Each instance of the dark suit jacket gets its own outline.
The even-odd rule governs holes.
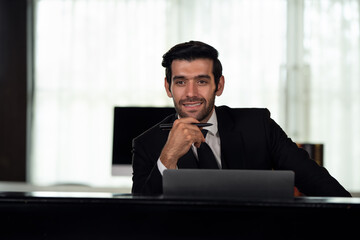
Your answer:
[[[218,128],[221,144],[221,160],[223,169],[260,169],[293,170],[295,173],[295,186],[304,194],[310,196],[351,196],[328,172],[325,168],[318,166],[315,161],[311,159],[305,150],[299,148],[270,117],[270,112],[266,109],[234,109],[224,106],[216,107],[218,124]],[[162,193],[162,176],[159,171],[157,166],[157,162],[163,147],[166,143],[169,131],[164,131],[159,128],[159,123],[133,140],[133,183],[132,192],[135,194],[157,195]],[[189,152],[179,159],[178,164],[178,168],[196,168],[196,160],[190,148]],[[161,123],[169,123],[175,121],[175,115],[171,115],[163,120]]]

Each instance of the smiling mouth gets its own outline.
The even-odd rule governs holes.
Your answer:
[[[197,103],[192,103],[182,104],[186,107],[194,107],[199,106],[203,103],[201,102]]]

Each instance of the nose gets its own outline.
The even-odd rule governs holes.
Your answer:
[[[186,87],[186,93],[187,97],[190,97],[197,96],[197,92],[198,92],[197,86],[195,81],[189,81]]]

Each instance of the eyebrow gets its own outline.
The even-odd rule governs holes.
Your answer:
[[[202,78],[211,79],[211,77],[209,75],[205,74],[203,75],[199,75],[194,78],[197,79]]]
[[[198,79],[202,78],[211,79],[211,78],[210,76],[206,74],[201,74],[203,75],[198,75],[194,77],[194,79]],[[181,75],[177,76],[174,76],[172,80],[174,81],[175,80],[182,79],[186,79],[186,77]]]
[[[181,79],[185,79],[185,77],[180,75],[181,76],[174,76],[172,80],[174,81],[175,80]]]

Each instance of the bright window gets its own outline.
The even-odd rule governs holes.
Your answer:
[[[360,169],[357,160],[360,154],[355,145],[360,145],[358,124],[360,115],[359,84],[359,55],[359,14],[357,1],[296,1],[303,4],[293,5],[294,1],[278,0],[129,0],[36,0],[35,17],[35,90],[30,169],[30,181],[36,184],[83,183],[95,186],[117,186],[131,184],[131,179],[111,176],[113,106],[172,106],[172,101],[167,97],[163,87],[164,70],[161,66],[162,55],[172,46],[180,42],[198,40],[206,42],[218,49],[223,66],[226,83],[224,93],[217,101],[217,105],[227,105],[233,107],[267,107],[272,112],[272,116],[288,133],[295,140],[325,142],[325,164],[329,171],[350,190],[360,190],[360,181],[356,178],[355,169]],[[289,46],[299,46],[303,51],[297,55],[302,60],[296,63],[303,71],[297,81],[304,79],[310,83],[297,88],[289,83]],[[295,27],[304,33],[298,44],[292,44],[289,28],[293,19],[288,11],[293,6],[297,14],[303,16]],[[309,113],[299,127],[307,131],[296,132],[289,122],[296,118],[289,109],[298,109]],[[304,108],[302,94],[305,86],[309,104]],[[338,38],[334,39],[333,30],[337,30]],[[345,139],[351,140],[352,144],[345,144]],[[332,26],[333,19],[340,25]],[[324,124],[329,118],[334,119],[328,124]]]

